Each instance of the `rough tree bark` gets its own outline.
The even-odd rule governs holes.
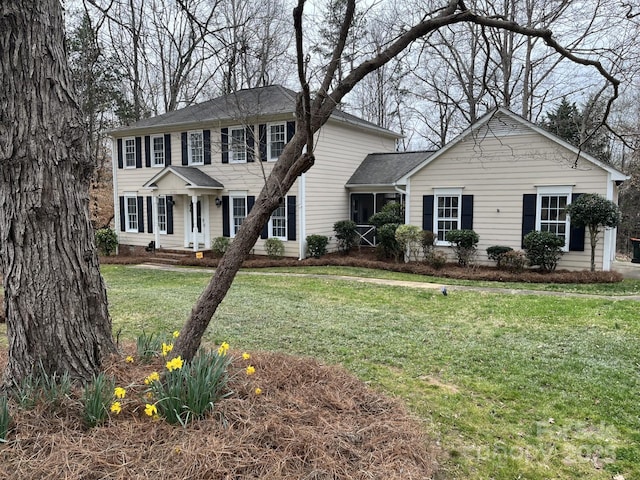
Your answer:
[[[5,385],[11,385],[42,366],[47,374],[67,372],[75,379],[89,379],[100,370],[102,357],[115,350],[107,307],[106,289],[100,273],[88,208],[88,189],[94,165],[88,154],[88,133],[74,95],[65,51],[62,11],[59,0],[3,0],[0,4],[0,142],[0,263],[4,276],[5,306],[9,347],[9,359],[5,375]]]
[[[331,60],[326,68],[322,82],[314,98],[310,100],[309,87],[305,73],[305,56],[302,45],[303,31],[303,11],[305,0],[299,0],[293,13],[296,38],[298,74],[302,88],[296,112],[297,130],[293,138],[287,145],[276,163],[250,213],[246,218],[234,240],[220,262],[212,279],[196,303],[175,345],[173,355],[180,355],[186,360],[192,359],[200,345],[201,339],[213,315],[224,298],[238,270],[256,242],[264,224],[298,177],[313,166],[313,136],[327,121],[336,107],[349,92],[367,75],[384,65],[398,55],[414,41],[448,25],[464,22],[473,23],[494,29],[503,29],[522,35],[540,38],[560,55],[576,63],[594,67],[602,77],[612,85],[613,93],[607,106],[606,119],[611,104],[618,95],[619,81],[606,71],[599,62],[579,57],[557,43],[550,30],[523,26],[496,16],[489,17],[479,15],[467,8],[462,0],[450,0],[443,3],[442,7],[433,10],[433,15],[408,28],[383,50],[354,68],[350,73],[335,84],[336,74],[342,56],[354,13],[356,0],[348,0],[344,20]]]

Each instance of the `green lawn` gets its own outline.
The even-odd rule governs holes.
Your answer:
[[[640,327],[638,302],[534,295],[508,295],[454,290],[447,298],[436,291],[374,285],[333,279],[239,274],[206,334],[206,341],[229,341],[233,348],[252,350],[276,350],[317,357],[329,363],[341,363],[373,387],[403,398],[448,455],[442,466],[443,478],[514,479],[610,479],[619,472],[627,479],[640,478]],[[131,340],[143,330],[171,332],[180,327],[210,276],[204,273],[149,271],[126,266],[103,266],[102,270],[107,284],[114,331]],[[630,294],[638,291],[638,282],[629,282],[616,286],[590,287],[587,293]],[[399,274],[375,273],[381,277],[409,279]]]

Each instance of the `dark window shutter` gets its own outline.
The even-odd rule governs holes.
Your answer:
[[[204,158],[204,165],[211,165],[211,133],[209,129],[203,131],[203,138]]]
[[[473,229],[473,195],[462,195],[462,200],[461,223],[461,229],[467,229],[469,230]]]
[[[228,139],[228,128],[222,128],[221,131],[221,152],[222,158],[221,160],[223,164],[229,163]]]
[[[296,240],[296,232],[297,228],[296,223],[296,196],[287,196],[287,240]]]
[[[138,195],[137,200],[137,205],[138,227],[138,232],[140,233],[144,233],[144,215],[143,217],[144,209],[144,197]]]
[[[247,196],[247,214],[251,211],[255,203],[255,196]]]
[[[267,161],[267,128],[266,124],[259,124],[259,152],[261,161]],[[265,238],[267,237],[262,237]]]
[[[230,200],[229,196],[222,196],[222,209],[223,227],[222,229],[224,237],[230,237],[230,211],[229,213],[230,205]]]
[[[142,138],[140,137],[135,137],[135,146],[136,168],[142,168]]]
[[[167,226],[167,234],[172,234],[174,233],[173,228],[173,197],[171,196],[166,196],[166,204]]]
[[[423,230],[428,231],[434,231],[434,227],[433,223],[434,219],[433,217],[434,201],[434,195],[423,195],[423,219],[422,226]]]
[[[125,207],[125,198],[121,195],[119,198],[120,221],[120,231],[124,232],[126,229]]]
[[[148,233],[153,233],[153,204],[152,197],[148,196],[147,197],[147,219]]]
[[[181,141],[182,161],[182,165],[188,165],[188,149],[187,132],[182,132],[181,135]]]
[[[255,162],[255,154],[254,150],[255,146],[255,141],[254,126],[248,126],[245,130],[246,143],[247,151],[247,162]]]
[[[123,168],[123,140],[121,139],[117,139],[117,156],[118,168],[121,169]]]
[[[269,221],[267,221],[264,225],[262,230],[260,238],[263,239],[267,239],[269,235]]]
[[[164,140],[165,166],[170,166],[171,164],[171,135],[169,134],[165,134],[164,136]]]
[[[287,143],[292,139],[295,134],[295,122],[293,121],[288,121],[287,124]]]
[[[570,226],[569,249],[571,251],[585,251],[585,226],[579,227],[572,224]],[[576,201],[579,196],[583,194],[580,193],[572,194],[572,202]]]
[[[150,136],[145,136],[145,166],[147,167],[151,167],[151,143]]]
[[[537,194],[523,194],[523,207],[522,230],[522,235],[521,248],[524,248],[524,237],[531,231],[535,230],[537,203]]]

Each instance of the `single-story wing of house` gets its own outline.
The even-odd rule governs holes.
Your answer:
[[[349,218],[357,222],[363,245],[375,245],[375,232],[367,220],[392,200],[405,206],[405,222],[435,232],[437,247],[449,252],[446,234],[449,230],[471,228],[480,235],[478,261],[489,264],[485,249],[495,244],[521,249],[523,236],[533,230],[549,230],[565,239],[565,253],[558,268],[589,269],[590,249],[585,247],[585,230],[573,227],[564,209],[582,193],[598,193],[617,203],[618,186],[629,177],[504,108],[496,108],[438,151],[395,152],[399,134],[338,110],[316,135],[315,165],[299,178],[269,220],[253,252],[263,254],[265,238],[279,238],[285,246],[285,256],[305,258],[307,235],[316,234],[334,237],[333,224]],[[152,241],[158,249],[208,250],[216,237],[234,237],[264,184],[264,179],[295,130],[295,92],[277,85],[241,91],[113,130],[113,173],[116,227],[121,248],[146,246]],[[597,247],[597,268],[609,271],[615,252],[615,230],[606,230]],[[334,238],[328,246],[335,248]]]

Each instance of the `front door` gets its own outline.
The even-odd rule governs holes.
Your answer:
[[[196,204],[196,226],[195,241],[193,235],[194,230],[193,225],[194,218],[193,211],[193,204],[192,201],[189,205],[189,220],[190,244],[192,245],[205,246],[205,220],[202,214],[202,203],[199,199]]]

